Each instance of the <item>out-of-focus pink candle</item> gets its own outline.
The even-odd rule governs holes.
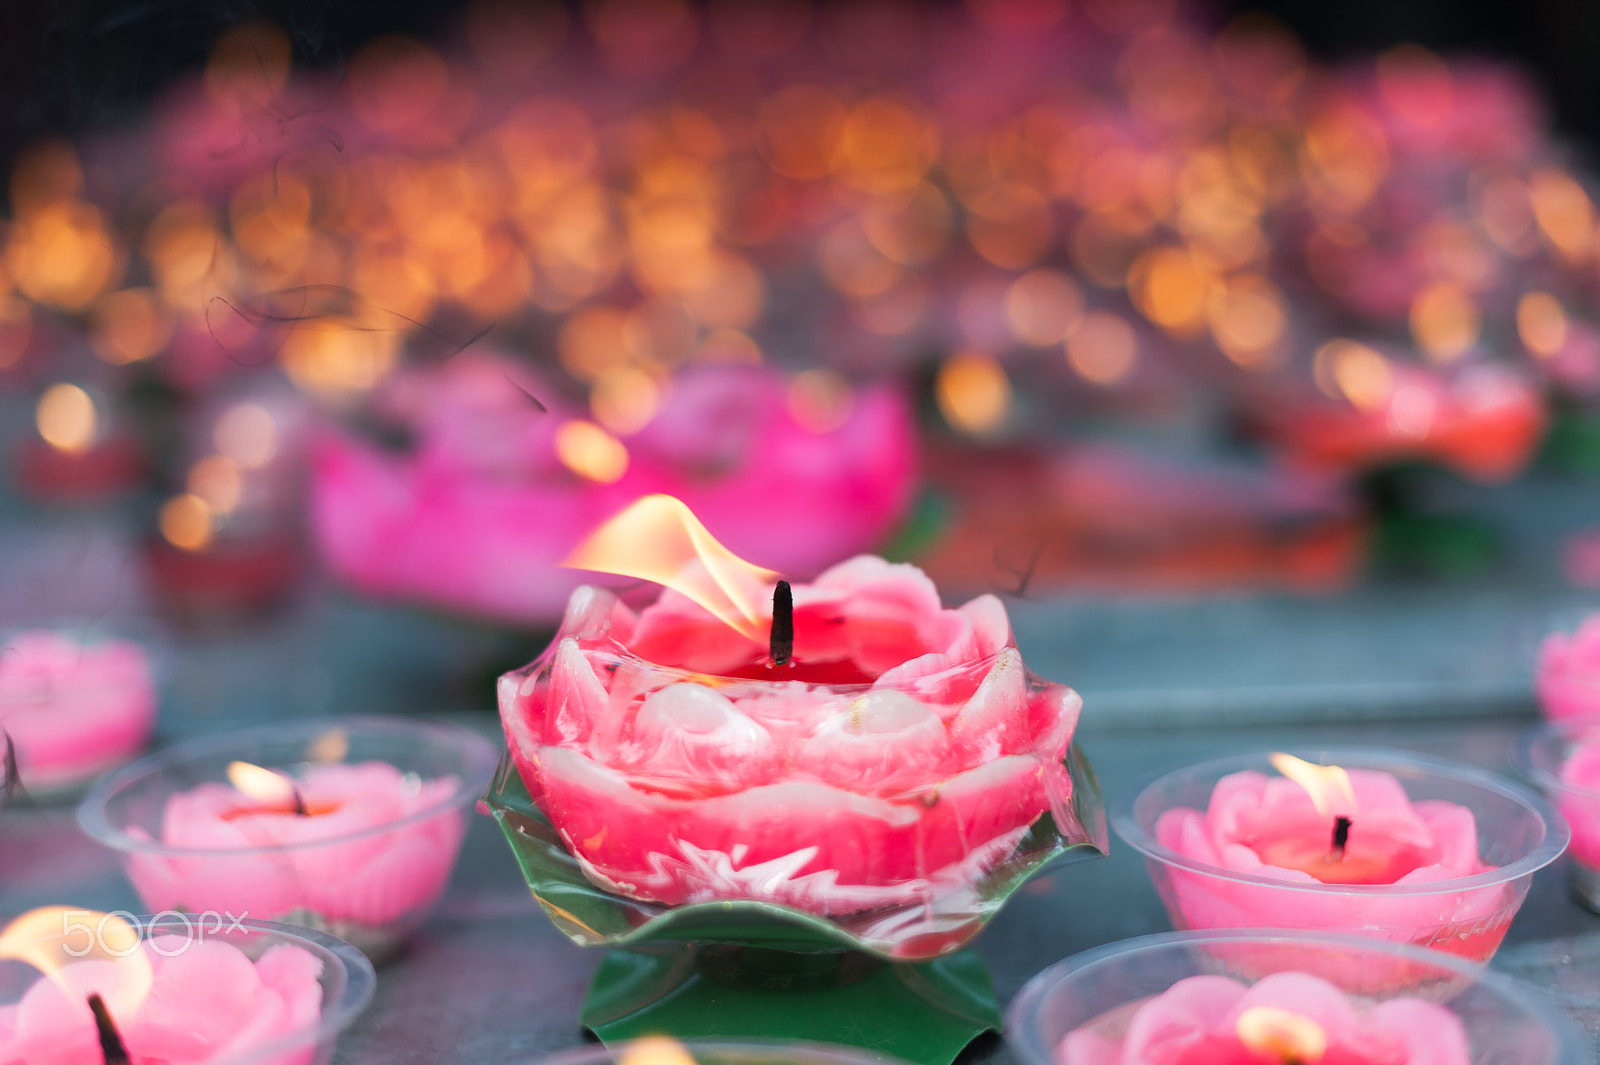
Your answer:
[[[1535,690],[1545,715],[1553,721],[1589,717],[1600,718],[1600,613],[1588,617],[1571,633],[1556,631],[1546,636],[1540,645],[1535,680]]]
[[[1058,1065],[1293,1065],[1471,1065],[1465,1026],[1447,1007],[1415,998],[1395,998],[1363,1009],[1331,983],[1304,972],[1273,973],[1250,987],[1224,976],[1200,975],[1180,980],[1164,993],[1108,1015],[1068,1033],[1057,1048]]]
[[[14,1003],[0,1006],[0,1061],[8,1065],[100,1065],[119,1049],[132,1065],[196,1065],[237,1060],[276,1044],[283,1052],[249,1059],[262,1065],[305,1065],[312,1060],[322,1006],[321,961],[303,947],[283,942],[269,948],[254,961],[236,946],[216,940],[163,934],[141,942],[130,926],[111,915],[47,908],[23,915],[0,940],[0,955],[25,960],[48,971]]]
[[[52,630],[28,630],[14,635],[0,649],[0,726],[15,744],[19,771],[24,787],[43,791],[77,784],[136,755],[147,742],[154,725],[156,702],[149,660],[140,646],[123,638],[86,643]]]
[[[430,906],[445,888],[464,829],[458,810],[446,803],[436,816],[415,816],[437,808],[460,786],[453,776],[424,781],[385,762],[313,765],[299,779],[244,763],[234,763],[230,783],[205,783],[167,799],[159,842],[177,850],[136,852],[129,858],[129,876],[151,910],[213,910],[264,919],[317,917],[323,921],[382,926]]]

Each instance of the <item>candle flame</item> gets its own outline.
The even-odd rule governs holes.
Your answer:
[[[1247,1049],[1272,1061],[1300,1065],[1314,1065],[1326,1054],[1327,1036],[1323,1028],[1311,1019],[1288,1010],[1267,1006],[1255,1006],[1242,1011],[1236,1025],[1236,1034]]]
[[[307,750],[307,759],[313,762],[327,764],[343,762],[348,755],[349,747],[349,735],[343,727],[332,729],[322,734],[312,741]]]
[[[133,924],[113,914],[48,905],[22,914],[0,931],[0,959],[17,959],[38,969],[69,994],[99,994],[112,1018],[134,1016],[150,990],[154,975],[148,954],[141,948],[139,931]],[[69,980],[65,971],[78,962],[109,962],[111,970],[98,972],[91,987],[85,981]]]
[[[718,542],[683,502],[669,495],[657,494],[643,497],[607,521],[574,550],[563,566],[645,579],[679,592],[740,633],[762,643],[767,639],[763,602],[779,574],[744,561]]]
[[[656,1035],[642,1037],[629,1042],[618,1059],[618,1065],[695,1065],[695,1060],[683,1044],[669,1036]]]
[[[293,804],[296,797],[296,790],[291,780],[280,772],[242,761],[234,761],[229,764],[226,772],[229,780],[236,789],[255,801],[276,804]]]
[[[1352,814],[1355,810],[1356,801],[1348,773],[1343,767],[1316,765],[1282,752],[1271,755],[1271,762],[1281,774],[1298,784],[1306,791],[1319,814],[1328,817]]]

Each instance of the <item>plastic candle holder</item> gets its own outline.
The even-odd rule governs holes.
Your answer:
[[[179,744],[110,775],[89,792],[79,810],[79,822],[91,837],[121,852],[125,871],[146,906],[155,911],[210,912],[267,919],[326,930],[357,945],[378,961],[388,956],[428,914],[447,885],[463,837],[468,810],[492,774],[496,756],[492,743],[467,728],[395,719],[353,718],[275,724]],[[287,800],[261,801],[238,791],[229,782],[229,766],[249,762],[293,783],[296,814]]]
[[[1158,823],[1169,810],[1206,811],[1220,782],[1248,771],[1272,778],[1278,775],[1267,752],[1219,759],[1149,778],[1120,797],[1111,818],[1118,835],[1142,854],[1171,920],[1178,929],[1272,928],[1352,933],[1435,948],[1481,962],[1493,955],[1529,889],[1533,874],[1560,855],[1570,836],[1565,822],[1536,794],[1512,782],[1466,766],[1381,750],[1340,749],[1300,754],[1308,762],[1392,775],[1407,800],[1434,814],[1446,802],[1471,813],[1470,827],[1457,822],[1458,831],[1475,831],[1477,852],[1471,875],[1432,874],[1439,878],[1397,883],[1332,883],[1245,871],[1201,860],[1161,842]],[[1373,810],[1365,820],[1359,808],[1353,814],[1353,841],[1377,820]]]
[[[151,917],[126,916],[126,925],[138,930],[142,949],[158,967],[149,997],[162,1016],[150,1023],[156,1043],[140,1042],[139,1006],[128,1007],[116,1021],[135,1060],[161,1060],[164,1040],[175,1039],[187,1055],[195,1052],[194,1040],[233,1041],[235,1048],[205,1059],[206,1065],[325,1065],[332,1057],[337,1036],[355,1020],[371,1001],[376,981],[372,963],[355,947],[321,931],[249,919],[203,922],[169,912]],[[23,1007],[18,1005],[35,985],[52,980],[27,962],[0,959],[0,1016]],[[69,910],[64,913],[61,933],[34,941],[41,948],[73,955],[84,954],[98,929],[93,917],[83,918]],[[237,957],[219,957],[219,946],[240,952],[252,963],[286,947],[306,952],[291,969],[278,966],[279,986],[258,987]],[[313,980],[318,988],[316,1015],[302,1024],[279,1000],[298,1000],[302,1008],[310,1005],[305,993]],[[196,1032],[182,1032],[185,990],[195,993]],[[69,965],[55,976],[77,986]],[[106,967],[107,961],[93,960],[75,964]],[[0,1035],[0,1052],[7,1050],[7,1035]],[[126,956],[121,945],[111,949]]]
[[[1354,936],[1300,933],[1278,936],[1261,931],[1168,933],[1131,939],[1072,956],[1040,972],[1018,993],[1007,1013],[1006,1037],[1020,1061],[1028,1065],[1076,1065],[1076,1055],[1064,1051],[1063,1041],[1073,1033],[1074,1047],[1152,1037],[1170,1039],[1169,1050],[1189,1037],[1198,1045],[1186,1057],[1182,1048],[1159,1059],[1177,1065],[1196,1065],[1215,1060],[1273,1060],[1272,1053],[1244,1056],[1235,1040],[1231,1057],[1219,1052],[1247,1010],[1283,1010],[1316,1023],[1334,1058],[1333,1043],[1345,1043],[1339,1062],[1362,1062],[1359,1046],[1393,1047],[1409,1037],[1429,1042],[1431,1063],[1460,1061],[1464,1065],[1576,1065],[1589,1058],[1571,1024],[1517,984],[1462,959],[1431,950]],[[1187,1015],[1165,1011],[1156,999],[1181,981],[1207,976],[1211,1009]],[[1376,987],[1371,974],[1404,972],[1407,979]],[[1283,1034],[1277,1034],[1276,1048],[1282,1061],[1295,1057]],[[1466,1046],[1450,1041],[1457,1021]]]
[[[881,1053],[868,1053],[854,1048],[817,1042],[765,1040],[732,1041],[699,1039],[680,1041],[660,1036],[647,1036],[640,1039],[566,1049],[537,1060],[537,1065],[903,1065],[897,1059]]]
[[[1544,725],[1530,733],[1520,747],[1522,766],[1543,789],[1570,826],[1572,836],[1568,871],[1569,885],[1578,902],[1600,913],[1600,719],[1562,721]]]

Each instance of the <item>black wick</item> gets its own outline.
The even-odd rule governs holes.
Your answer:
[[[295,815],[302,817],[308,816],[308,812],[298,788],[291,787],[291,793],[293,805],[293,811]]]
[[[1335,819],[1332,837],[1332,853],[1339,859],[1343,858],[1347,847],[1352,824],[1351,818],[1338,815]]]
[[[776,584],[773,597],[773,608],[769,642],[770,662],[774,665],[788,664],[793,656],[794,644],[793,596],[789,582],[779,579]]]
[[[106,1005],[99,994],[90,994],[87,1001],[95,1020],[99,1043],[105,1065],[131,1065],[131,1059]]]

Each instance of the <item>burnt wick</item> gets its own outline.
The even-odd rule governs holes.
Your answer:
[[[86,1000],[95,1020],[99,1044],[105,1065],[131,1065],[131,1059],[106,1005],[99,994],[90,994]]]
[[[293,805],[293,813],[297,816],[303,817],[308,816],[308,812],[301,794],[297,788],[291,788],[291,793]]]
[[[778,580],[773,595],[773,608],[769,642],[770,662],[774,665],[785,665],[793,658],[794,642],[793,598],[790,584],[785,580]]]
[[[1338,859],[1343,859],[1348,843],[1352,822],[1350,818],[1343,816],[1336,816],[1332,836],[1332,854]]]

